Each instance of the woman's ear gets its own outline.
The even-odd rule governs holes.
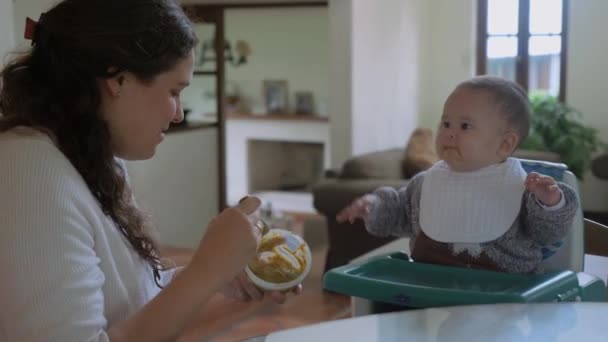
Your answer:
[[[503,159],[505,159],[512,155],[519,143],[519,136],[516,132],[512,131],[508,131],[503,135],[503,139],[498,151],[499,156]]]
[[[110,95],[114,97],[120,97],[122,94],[124,83],[125,85],[126,74],[125,72],[121,72],[109,78],[102,79],[102,83]]]

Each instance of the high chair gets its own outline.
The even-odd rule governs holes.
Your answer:
[[[395,252],[376,256],[364,261],[354,263],[333,269],[326,273],[323,280],[325,289],[352,296],[353,315],[356,316],[380,312],[387,304],[402,308],[424,308],[456,305],[525,302],[600,301],[606,301],[606,287],[602,280],[583,272],[584,254],[584,230],[582,210],[579,205],[571,230],[562,242],[543,247],[543,260],[542,265],[545,271],[542,275],[524,275],[421,263],[411,260],[408,255],[402,252]],[[520,160],[526,172],[536,172],[547,175],[572,187],[578,196],[579,192],[577,179],[565,164],[531,160]]]

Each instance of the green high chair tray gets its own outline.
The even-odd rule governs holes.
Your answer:
[[[324,288],[331,291],[369,300],[409,307],[420,308],[477,304],[576,301],[606,301],[606,288],[602,281],[591,276],[583,277],[572,271],[554,271],[539,275],[523,275],[421,263],[411,261],[406,254],[398,252],[375,257],[363,263],[342,266],[328,271],[323,278]]]

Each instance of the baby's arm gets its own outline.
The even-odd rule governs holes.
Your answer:
[[[349,205],[343,209],[337,214],[336,219],[338,223],[343,223],[347,221],[352,224],[358,219],[365,220],[369,214],[372,204],[376,200],[376,196],[372,194],[367,194],[357,198]]]
[[[544,245],[548,245],[561,241],[567,234],[572,225],[573,220],[579,205],[577,197],[573,189],[563,183],[555,182],[552,178],[544,176],[538,180],[537,175],[531,174],[526,183],[527,191],[524,196],[525,207],[524,220],[524,225],[527,233],[538,243]]]
[[[338,222],[353,222],[357,219],[361,219],[365,221],[366,228],[371,234],[379,236],[402,236],[411,234],[410,214],[412,210],[412,205],[415,201],[414,194],[419,193],[419,189],[422,183],[422,176],[416,176],[410,180],[407,186],[397,190],[391,187],[382,187],[375,190],[372,194],[368,194],[355,200],[352,204],[341,211],[337,217]]]

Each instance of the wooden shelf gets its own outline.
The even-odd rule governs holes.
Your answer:
[[[287,114],[228,114],[227,117],[228,120],[251,120],[290,121],[296,121],[319,122],[327,122],[330,120],[326,117],[322,117],[313,115]]]
[[[200,129],[213,128],[217,128],[219,125],[215,122],[186,122],[178,124],[172,124],[167,132],[169,134],[183,132]]]
[[[194,71],[193,74],[195,76],[214,76],[218,75],[217,71]]]

